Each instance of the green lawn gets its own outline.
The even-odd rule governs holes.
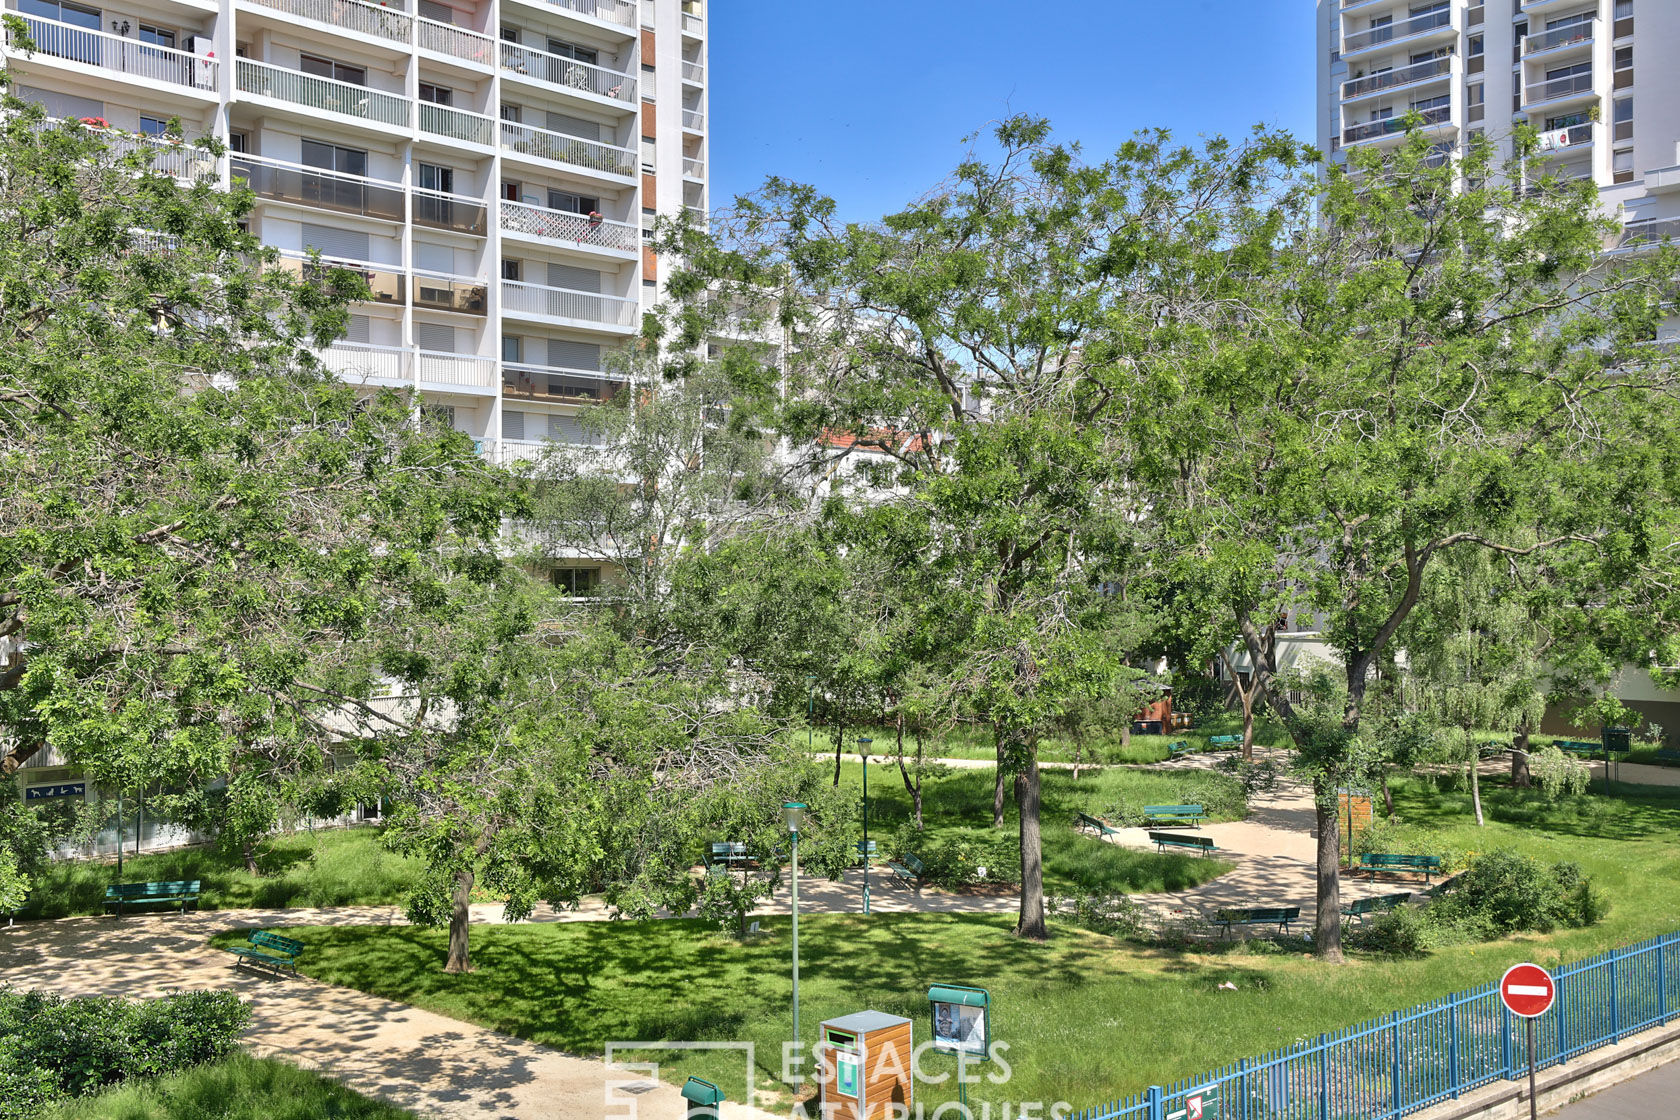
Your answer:
[[[1145,764],[1169,758],[1168,744],[1181,739],[1200,747],[1212,735],[1241,734],[1241,715],[1222,712],[1213,718],[1200,721],[1195,729],[1168,735],[1132,735],[1128,746],[1122,746],[1119,736],[1087,742],[1080,759],[1107,764]],[[996,754],[990,729],[973,726],[955,726],[924,740],[924,755],[929,758],[993,760]],[[857,754],[856,739],[860,736],[873,737],[872,754],[896,755],[896,731],[892,728],[847,729],[843,750]],[[1074,743],[1065,737],[1050,736],[1040,741],[1039,756],[1043,762],[1073,762]],[[834,745],[832,728],[816,727],[808,737],[804,731],[793,732],[796,742],[809,742],[814,751],[832,756]],[[1262,745],[1287,746],[1288,738],[1281,727],[1262,718],[1256,721],[1255,741]],[[907,735],[905,747],[908,756],[914,753],[914,740]]]
[[[40,1120],[404,1120],[414,1114],[363,1096],[325,1077],[276,1060],[261,1060],[242,1055],[161,1079],[122,1086],[98,1095],[68,1102],[45,1113]]]
[[[994,993],[996,1037],[1010,1044],[1011,1082],[974,1088],[976,1101],[1064,1100],[1085,1106],[1495,978],[1510,963],[1527,958],[1551,965],[1679,927],[1680,790],[1637,790],[1610,799],[1592,795],[1556,807],[1490,781],[1486,794],[1490,824],[1479,831],[1469,816],[1468,794],[1422,781],[1397,782],[1397,806],[1417,838],[1438,838],[1467,851],[1512,846],[1546,860],[1572,859],[1582,864],[1613,902],[1608,919],[1596,927],[1444,949],[1412,961],[1355,957],[1345,968],[1326,967],[1285,945],[1262,942],[1183,953],[1123,942],[1058,924],[1048,945],[1023,944],[1008,935],[1009,918],[943,915],[807,916],[801,920],[802,1026],[807,1043],[823,1018],[867,1008],[912,1016],[918,1041],[929,1035],[925,988],[934,981],[978,984]],[[475,974],[443,975],[444,934],[402,927],[293,930],[305,943],[304,972],[576,1052],[595,1053],[616,1039],[747,1040],[756,1042],[761,1089],[771,1087],[782,1040],[790,1034],[789,930],[786,921],[769,920],[758,938],[742,944],[697,921],[475,927]],[[667,1080],[697,1074],[718,1081],[738,1100],[744,1075],[723,1056],[673,1053],[659,1057]],[[948,1087],[923,1086],[921,1099],[931,1105],[950,1098]]]
[[[120,882],[202,880],[201,909],[308,907],[400,903],[418,875],[418,862],[384,849],[375,828],[322,830],[274,837],[261,843],[256,852],[261,876],[247,874],[240,856],[210,848],[195,848],[125,858]],[[115,862],[55,861],[40,875],[19,917],[48,917],[102,913],[105,887],[119,881]]]
[[[1042,770],[1041,816],[1046,890],[1055,894],[1118,891],[1132,894],[1194,887],[1230,869],[1230,863],[1191,855],[1142,852],[1106,843],[1073,828],[1076,812],[1109,817],[1122,805],[1205,803],[1216,820],[1241,819],[1246,808],[1239,783],[1229,776],[1203,771],[1157,771],[1115,767],[1082,775],[1077,781],[1067,771]],[[924,783],[924,815],[929,839],[960,832],[991,831],[994,773],[989,769],[957,769]],[[870,828],[872,838],[879,837],[885,852],[890,836],[906,836],[903,846],[912,851],[923,840],[908,834],[912,804],[895,764],[870,765]],[[842,783],[861,788],[862,764],[842,764]],[[1018,836],[1018,818],[1010,790],[1003,835]]]

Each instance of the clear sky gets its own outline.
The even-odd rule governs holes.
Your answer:
[[[1049,117],[1060,138],[1081,140],[1090,156],[1105,155],[1138,128],[1167,127],[1186,140],[1200,134],[1242,134],[1257,122],[1288,128],[1307,141],[1314,140],[1314,1],[1310,0],[1014,0],[708,0],[712,207],[758,186],[769,173],[812,184],[838,200],[843,218],[868,219],[898,209],[943,179],[965,152],[961,138],[1012,112]]]

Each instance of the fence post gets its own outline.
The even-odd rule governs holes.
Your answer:
[[[1160,1086],[1150,1085],[1147,1090],[1147,1114],[1148,1120],[1163,1120],[1163,1091]]]
[[[1510,1032],[1511,1016],[1502,999],[1496,999],[1499,1008],[1501,1020],[1501,1053],[1505,1079],[1511,1079],[1513,1075]]]
[[[1330,1084],[1328,1056],[1329,1052],[1328,1034],[1321,1034],[1318,1041],[1319,1071],[1320,1120],[1331,1120],[1330,1109]]]
[[[1248,1062],[1247,1058],[1240,1058],[1239,1063],[1239,1089],[1242,1102],[1240,1115],[1236,1120],[1249,1120],[1250,1098],[1250,1092],[1248,1072]]]
[[[1656,969],[1658,1021],[1659,1025],[1666,1025],[1667,1015],[1665,960],[1668,939],[1665,935],[1658,938],[1656,957]]]
[[[1611,1040],[1613,1044],[1620,1042],[1619,1005],[1617,991],[1617,971],[1616,966],[1617,954],[1613,951],[1609,960],[1610,1008]]]
[[[1560,974],[1556,982],[1555,1005],[1558,1041],[1557,1048],[1557,1064],[1564,1064],[1566,1057],[1566,1016],[1565,1012],[1566,1004],[1564,985],[1565,976],[1560,968]]]
[[[1393,1058],[1391,1073],[1391,1104],[1392,1114],[1397,1120],[1402,1114],[1401,1087],[1401,1060],[1399,1023],[1400,1015],[1398,1011],[1392,1011],[1391,1016],[1390,1033]]]
[[[1459,1042],[1457,1022],[1458,1001],[1450,1001],[1448,1006],[1449,1022],[1449,1086],[1451,1098],[1456,1100],[1459,1096]]]

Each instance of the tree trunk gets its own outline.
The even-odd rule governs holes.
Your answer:
[[[1380,775],[1380,785],[1385,807],[1385,812],[1388,817],[1393,817],[1395,813],[1393,795],[1388,782],[1386,770]]]
[[[1240,691],[1242,711],[1242,757],[1249,762],[1253,760],[1254,701],[1258,685],[1257,675],[1248,689]]]
[[[844,725],[837,723],[835,731],[835,761],[833,785],[838,788],[841,774],[841,761]]]
[[[1479,787],[1479,753],[1473,738],[1472,728],[1463,728],[1469,753],[1470,783],[1475,819],[1478,827],[1486,827]]]
[[[904,718],[900,713],[897,726],[897,755],[902,779],[913,804],[913,813],[916,829],[921,832],[924,828],[922,795],[923,751],[921,734],[919,730],[915,732],[916,752],[916,774],[913,782],[906,763],[903,742]]]
[[[1076,783],[1080,774],[1081,760],[1083,752],[1083,736],[1077,735],[1073,737],[1072,768],[1072,778]]]
[[[241,843],[241,849],[245,870],[253,876],[258,876],[260,873],[254,857],[254,845],[250,840],[246,840]]]
[[[1322,777],[1315,777],[1313,786],[1318,834],[1317,851],[1315,949],[1319,957],[1331,963],[1342,963],[1339,879],[1341,849],[1335,787]]]
[[[469,907],[471,891],[475,881],[475,873],[470,865],[456,872],[452,894],[452,906],[449,933],[448,954],[444,971],[451,974],[472,972],[469,955]]]
[[[1130,719],[1128,717],[1121,722],[1121,744],[1123,753],[1129,750],[1131,737],[1130,724]]]
[[[1511,752],[1511,780],[1514,788],[1531,788],[1533,783],[1532,776],[1529,767],[1529,729],[1526,723],[1518,727],[1513,739],[1513,744]]]
[[[994,740],[996,748],[996,766],[994,779],[993,828],[1002,828],[1004,823],[1004,814],[1006,799],[1004,779],[1005,771],[1005,747],[1001,729],[994,723]]]
[[[1021,864],[1021,887],[1019,921],[1014,931],[1017,936],[1028,939],[1042,941],[1047,939],[1043,888],[1041,835],[1040,830],[1040,778],[1035,748],[1031,753],[1024,768],[1014,779],[1019,813],[1019,828]]]

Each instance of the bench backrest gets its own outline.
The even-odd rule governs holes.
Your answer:
[[[247,940],[254,946],[270,949],[292,956],[300,955],[304,947],[302,942],[280,935],[265,931],[257,931],[249,936]]]
[[[747,850],[746,842],[713,842],[710,846],[711,855],[719,856],[745,855]]]
[[[1236,744],[1241,742],[1241,736],[1237,735],[1216,735],[1210,736],[1207,740],[1209,744]]]
[[[913,853],[906,853],[903,857],[902,862],[903,866],[914,874],[920,876],[925,872],[926,866],[924,862],[918,856]]]
[[[1169,743],[1169,751],[1182,751],[1189,750],[1190,746],[1186,740],[1179,740]]]
[[[1212,848],[1214,844],[1213,838],[1204,836],[1191,836],[1151,831],[1147,834],[1151,841],[1159,843],[1163,842],[1189,845]]]
[[[1299,917],[1300,907],[1289,907],[1287,908],[1244,908],[1220,910],[1216,916],[1219,921],[1279,921],[1292,920]]]
[[[857,850],[861,853],[867,852],[872,854],[877,851],[877,843],[875,840],[863,841],[859,840],[856,844]]]
[[[1145,815],[1155,816],[1178,815],[1204,815],[1204,808],[1199,803],[1190,805],[1166,805],[1144,806]]]
[[[106,898],[139,899],[158,897],[174,897],[182,895],[197,895],[200,890],[200,880],[182,881],[132,883],[125,883],[108,886],[106,892]]]
[[[1368,865],[1379,866],[1428,867],[1439,868],[1441,861],[1439,857],[1420,855],[1388,854],[1370,853],[1361,858]]]

